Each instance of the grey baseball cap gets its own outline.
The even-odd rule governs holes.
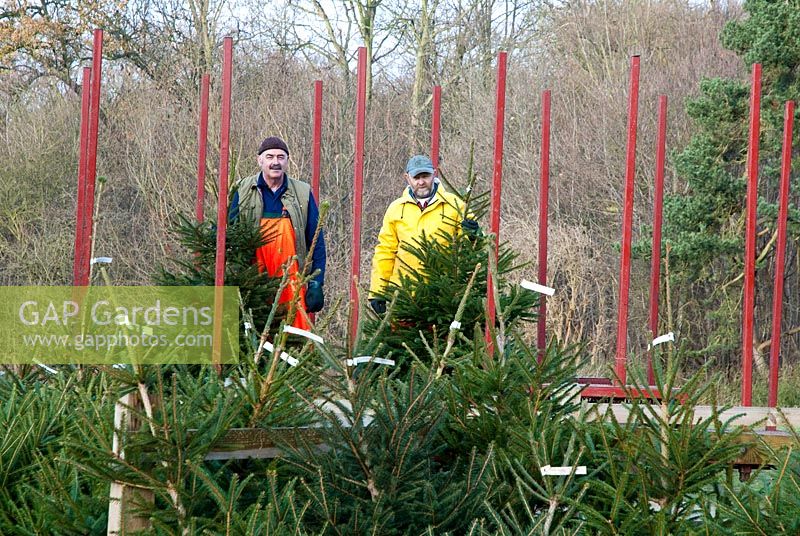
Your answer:
[[[433,174],[435,170],[432,161],[428,156],[422,155],[415,155],[410,158],[406,167],[406,171],[412,178],[422,173],[429,173]]]

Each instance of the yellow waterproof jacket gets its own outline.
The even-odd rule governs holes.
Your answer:
[[[463,203],[456,195],[444,191],[440,183],[434,197],[423,211],[406,187],[403,195],[391,203],[384,216],[373,258],[369,296],[373,297],[385,288],[388,281],[399,284],[401,274],[409,272],[409,268],[417,270],[420,266],[420,262],[414,255],[401,247],[403,243],[415,245],[414,239],[420,239],[424,230],[425,236],[441,239],[439,229],[451,234],[459,231],[463,216]]]

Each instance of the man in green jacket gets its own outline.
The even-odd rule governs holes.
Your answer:
[[[297,256],[297,261],[288,266],[291,283],[284,291],[280,299],[281,303],[289,301],[295,293],[299,293],[298,305],[309,313],[319,312],[324,304],[323,286],[326,262],[325,240],[321,229],[311,255],[311,265],[306,273],[318,272],[304,289],[295,284],[301,272],[318,225],[319,214],[316,202],[308,184],[288,177],[289,148],[282,139],[272,136],[264,139],[258,148],[257,160],[260,170],[258,174],[242,179],[237,183],[229,212],[230,218],[244,217],[259,225],[266,236],[271,239],[254,253],[260,269],[276,277],[282,276],[281,269],[292,256]],[[298,313],[293,323],[296,327],[308,329],[308,325]]]

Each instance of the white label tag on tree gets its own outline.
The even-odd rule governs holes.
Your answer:
[[[112,262],[112,257],[97,257],[91,259],[90,264],[111,264]]]
[[[548,465],[541,467],[541,474],[544,476],[568,476],[573,473],[573,466],[557,466],[555,467]],[[574,474],[579,475],[587,475],[587,470],[586,466],[577,466],[575,468]]]
[[[299,363],[299,361],[285,352],[281,352],[280,359],[284,360],[286,362],[291,366],[296,367]]]
[[[293,367],[298,365],[299,361],[285,352],[281,352],[280,357],[283,360]],[[271,342],[265,341],[263,344],[263,348],[267,350],[268,352],[273,353],[274,351],[274,347]]]
[[[231,377],[227,377],[224,382],[224,387],[229,388],[227,387],[233,386],[235,382]],[[243,387],[247,388],[247,379],[243,377],[239,377],[239,384]]]
[[[461,324],[459,321],[455,320],[450,324],[450,330],[458,330],[461,328]]]
[[[53,368],[41,363],[37,363],[37,365],[49,373],[54,375],[58,373],[58,371],[54,369]]]
[[[526,289],[543,294],[549,296],[553,296],[556,289],[549,287],[540,284],[523,279],[520,284],[520,286]]]
[[[394,360],[370,356],[360,356],[355,358],[346,360],[346,366],[354,366],[363,363],[371,362],[384,365],[392,366],[396,365]]]
[[[654,347],[667,342],[675,342],[674,332],[670,332],[666,334],[658,337],[653,340],[651,345],[648,346],[648,350],[650,347]]]
[[[324,344],[323,338],[309,331],[298,328],[292,326],[284,325],[283,331],[289,333],[304,337],[319,343],[320,344]]]

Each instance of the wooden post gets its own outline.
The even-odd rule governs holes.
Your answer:
[[[742,350],[743,354],[742,367],[741,405],[746,407],[752,405],[752,379],[754,315],[755,299],[755,280],[757,220],[757,200],[760,124],[761,80],[762,68],[761,64],[755,63],[752,67],[751,81],[749,138],[747,160],[746,222],[742,327]]]
[[[82,244],[84,249],[82,260],[83,265],[82,272],[83,280],[78,284],[82,286],[90,286],[92,271],[91,258],[93,254],[95,195],[97,155],[99,124],[99,114],[101,83],[102,63],[103,30],[95,29],[93,33],[93,60],[89,111],[88,138],[85,173],[84,194],[84,222],[85,230]]]
[[[431,137],[431,158],[436,175],[438,173],[439,165],[440,138],[441,122],[441,96],[442,86],[436,85],[433,89],[432,122]]]
[[[626,162],[621,249],[617,336],[617,345],[615,361],[615,369],[618,385],[626,386],[627,364],[627,331],[631,259],[632,222],[634,197],[635,162],[637,131],[639,84],[640,58],[637,54],[631,57],[630,85],[628,98],[628,132],[626,148]]]
[[[787,101],[785,105],[784,126],[779,202],[777,249],[773,293],[773,320],[769,367],[768,396],[768,407],[776,407],[778,398],[778,374],[781,344],[781,325],[783,304],[786,239],[786,233],[790,187],[793,128],[795,105],[794,101]]]
[[[83,271],[86,264],[84,260],[85,250],[84,244],[86,231],[86,204],[85,200],[86,188],[86,171],[88,152],[88,143],[90,115],[91,73],[91,68],[83,67],[82,77],[81,116],[77,197],[76,224],[74,257],[73,276],[73,286],[82,286],[84,279]]]
[[[656,163],[653,217],[653,229],[651,263],[650,308],[649,324],[650,328],[651,340],[659,336],[658,329],[660,282],[661,246],[663,215],[663,205],[665,162],[667,116],[667,96],[662,94],[659,98],[657,139],[656,148]],[[652,386],[655,382],[655,374],[652,361],[653,353],[648,350],[647,357],[647,363],[648,385]]]
[[[539,233],[538,266],[538,282],[541,286],[547,284],[548,209],[549,203],[550,149],[551,103],[551,90],[545,90],[542,94],[542,116],[541,139],[539,199]],[[538,361],[542,362],[546,349],[546,295],[540,295],[539,312],[537,323],[537,339]]]
[[[367,53],[365,47],[359,47],[358,52],[356,116],[353,204],[353,223],[351,253],[350,292],[350,316],[349,333],[350,347],[354,349],[357,344],[359,317],[359,309],[358,284],[360,277],[362,208],[363,194],[366,106],[367,98],[366,84],[367,72]]]
[[[150,518],[134,513],[139,509],[154,505],[154,491],[129,485],[119,482],[113,482],[110,489],[107,531],[108,536],[120,536],[138,531],[151,529]],[[141,404],[138,393],[129,393],[119,399],[115,406],[114,427],[112,446],[113,453],[124,460],[125,454],[121,439],[121,430],[136,431],[141,427],[142,423],[132,415],[131,408]]]
[[[196,212],[196,219],[199,223],[204,221],[205,186],[208,127],[209,95],[210,78],[209,74],[203,74],[201,79],[200,98],[200,108],[198,134],[197,188]]]
[[[315,200],[319,207],[320,201],[321,158],[322,112],[323,114],[323,80],[318,80],[314,82],[314,101],[313,124],[312,147],[312,192]]]
[[[494,236],[494,246],[490,254],[494,257],[495,267],[499,254],[499,238],[502,174],[506,93],[507,51],[498,52],[497,67],[496,98],[494,142],[493,175],[490,216],[490,231]],[[487,276],[487,298],[485,340],[489,356],[493,355],[494,343],[492,332],[495,324],[496,312],[495,298],[493,289],[494,285],[491,270],[492,263],[490,261]]]

